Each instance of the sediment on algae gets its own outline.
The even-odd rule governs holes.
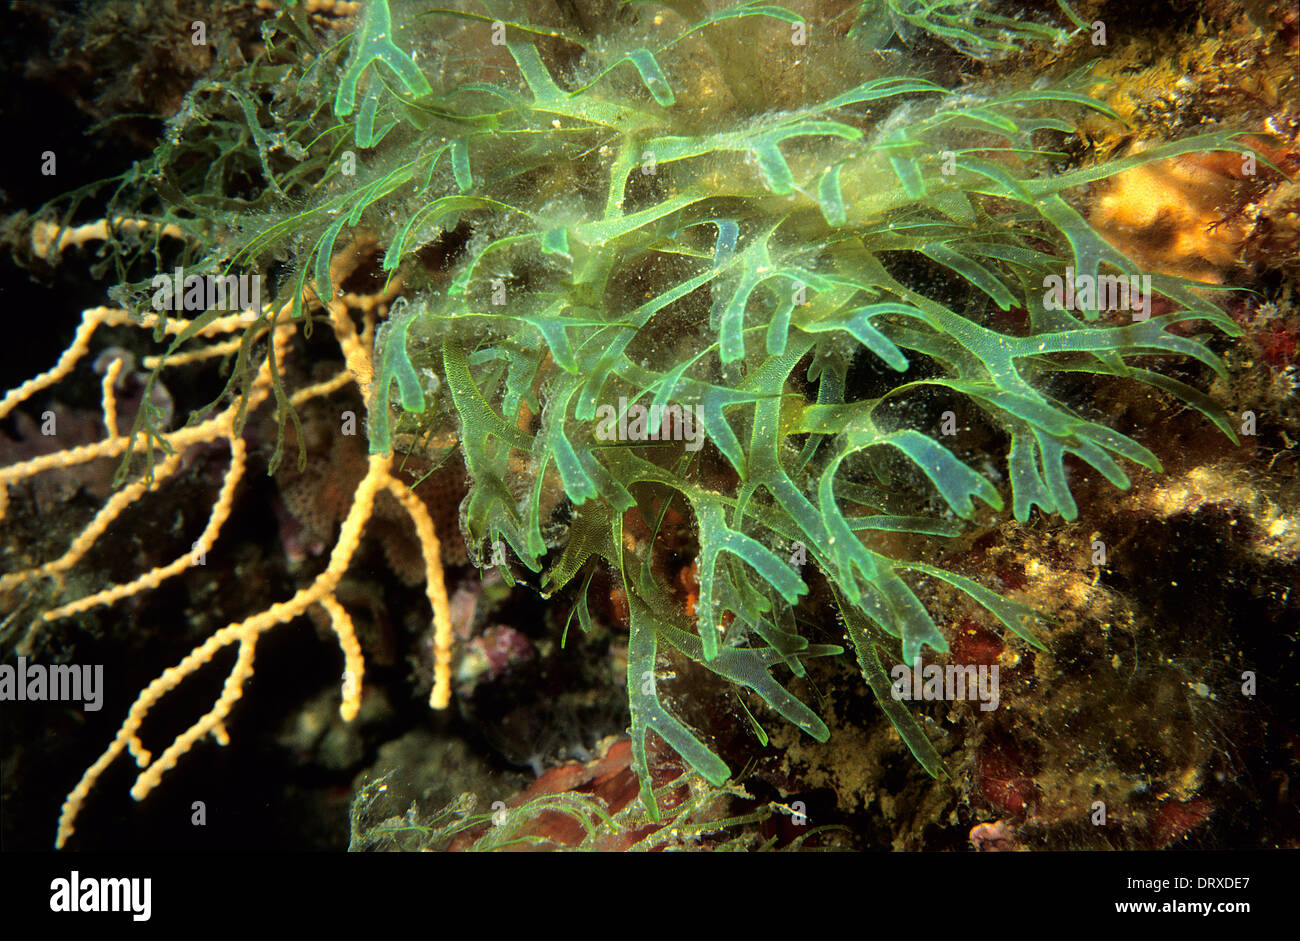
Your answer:
[[[815,741],[832,731],[807,694],[807,673],[831,657],[851,662],[923,769],[942,777],[946,761],[915,710],[889,696],[889,665],[951,652],[954,611],[996,627],[1007,649],[1045,652],[1060,616],[951,566],[944,539],[961,545],[995,521],[1080,520],[1077,477],[1097,475],[1119,491],[1169,456],[1070,396],[1073,389],[1144,386],[1236,444],[1240,425],[1203,391],[1204,375],[1171,376],[1172,360],[1228,379],[1221,340],[1243,333],[1218,294],[1172,274],[1143,270],[1088,220],[1087,190],[1125,172],[1208,151],[1270,164],[1237,128],[1193,129],[1125,156],[1082,158],[1079,127],[1118,118],[1081,53],[1092,25],[1063,3],[1037,20],[951,19],[951,7],[867,2],[830,13],[818,5],[668,3],[656,9],[597,4],[575,21],[508,5],[486,13],[371,0],[349,33],[321,32],[301,8],[280,13],[259,56],[189,90],[152,159],[119,180],[107,211],[178,228],[186,274],[261,273],[278,293],[249,338],[275,317],[311,322],[358,285],[334,283],[332,261],[364,247],[385,302],[374,332],[366,430],[370,453],[397,452],[433,467],[457,451],[469,482],[457,521],[474,564],[536,590],[576,628],[594,634],[626,620],[626,680],[633,753],[647,814],[657,814],[646,747],[651,731],[715,787],[737,772],[699,706],[672,694],[674,674],[698,676],[740,698],[740,724],[766,743],[773,712]],[[1093,295],[1062,311],[1043,290],[1051,278],[1145,278],[1164,304],[1143,318]],[[145,309],[160,241],[114,237],[119,304]],[[273,468],[303,440],[289,396],[277,383]],[[959,83],[926,66],[940,51],[989,65],[986,79]],[[237,397],[267,349],[248,341],[235,353],[226,392]],[[996,62],[1026,44],[1049,65],[1031,77]],[[160,435],[141,408],[138,430]],[[62,206],[70,219],[88,190]]]

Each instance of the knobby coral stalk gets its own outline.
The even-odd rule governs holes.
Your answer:
[[[76,818],[101,775],[125,749],[141,769],[130,794],[142,800],[197,741],[210,734],[222,745],[228,740],[225,722],[253,671],[256,644],[263,633],[320,605],[327,613],[346,660],[340,716],[347,722],[355,719],[361,701],[364,661],[351,619],[336,597],[337,588],[356,552],[380,491],[390,492],[412,520],[424,562],[426,591],[433,613],[436,662],[430,706],[443,710],[450,700],[452,633],[439,541],[429,511],[404,482],[394,477],[392,452],[371,455],[324,571],[288,600],[220,629],[141,691],[112,742],[84,774],[63,804],[55,845],[61,848],[74,833]],[[225,441],[231,457],[206,525],[189,552],[126,583],[106,588],[44,611],[31,626],[21,648],[34,640],[37,631],[50,623],[148,591],[189,568],[210,551],[232,511],[246,463],[247,445],[238,422],[267,398],[299,325],[283,322],[271,330],[271,353],[259,366],[246,394],[212,417],[149,441],[142,433],[119,434],[113,386],[123,360],[112,362],[101,385],[106,437],[97,442],[44,455],[0,469],[0,516],[7,507],[8,487],[46,472],[159,446],[168,455],[152,469],[114,492],[58,559],[0,577],[0,593],[46,577],[59,579],[88,553],[119,516],[175,476],[188,449],[202,443]],[[0,418],[33,395],[66,379],[90,350],[93,333],[101,325],[162,329],[165,335],[208,339],[239,330],[258,329],[255,311],[212,319],[203,327],[180,318],[134,317],[123,311],[100,307],[86,312],[70,346],[50,370],[19,386],[0,400]],[[213,659],[218,651],[237,644],[237,658],[213,707],[154,757],[138,736],[143,722],[164,696]],[[367,395],[373,371],[363,336],[358,335],[347,305],[338,298],[329,305],[330,324],[349,367],[332,378],[296,391],[290,401],[295,407],[354,382]],[[224,340],[154,362],[155,369],[203,361],[234,352]],[[355,256],[349,245],[334,261],[335,275],[341,282]],[[85,238],[103,237],[104,227],[82,227]],[[374,298],[355,305],[366,311],[374,310]],[[270,309],[261,313],[271,323]]]

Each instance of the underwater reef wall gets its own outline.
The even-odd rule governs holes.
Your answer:
[[[32,811],[6,822],[5,845],[91,847],[1023,849],[1295,846],[1299,835],[1289,785],[1297,760],[1295,641],[1300,606],[1296,286],[1300,240],[1300,25],[1286,3],[1169,3],[1140,14],[1113,3],[720,2],[424,3],[408,0],[244,4],[206,20],[181,3],[22,5],[23,31],[46,47],[5,83],[72,103],[107,157],[52,144],[32,167],[32,200],[6,206],[7,279],[49,296],[48,356],[6,359],[0,414],[0,635],[5,673],[4,791]],[[97,703],[34,677],[98,664]]]

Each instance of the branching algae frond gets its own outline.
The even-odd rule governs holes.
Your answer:
[[[1034,24],[1003,17],[988,4],[866,2],[831,20],[810,4],[595,4],[580,23],[506,3],[467,3],[456,9],[371,0],[353,36],[323,48],[299,13],[285,12],[268,29],[266,59],[194,93],[146,177],[167,208],[158,219],[207,233],[211,253],[193,264],[221,270],[249,266],[280,276],[281,297],[308,315],[303,293],[331,300],[330,257],[363,232],[385,249],[379,267],[409,301],[379,329],[368,441],[376,454],[454,432],[472,483],[461,509],[462,530],[477,560],[571,603],[582,628],[592,624],[588,593],[602,568],[625,595],[630,624],[627,684],[643,799],[653,808],[644,745],[652,729],[714,785],[729,778],[728,764],[661,700],[661,663],[669,650],[756,694],[784,718],[820,741],[829,728],[773,675],[777,667],[803,677],[807,660],[844,652],[803,637],[793,610],[813,588],[833,598],[866,680],[914,753],[932,774],[943,766],[914,718],[890,697],[882,655],[905,660],[949,646],[915,587],[918,577],[948,584],[1034,646],[1033,611],[945,568],[889,553],[882,533],[953,537],[980,508],[1077,516],[1064,461],[1069,454],[1126,489],[1124,461],[1158,471],[1158,456],[1131,437],[1086,417],[1047,391],[1068,373],[1141,381],[1198,409],[1231,437],[1226,416],[1201,392],[1132,361],[1187,356],[1222,374],[1223,362],[1186,328],[1189,320],[1234,336],[1239,328],[1186,280],[1149,275],[1173,312],[1140,316],[1101,297],[1142,272],[1091,228],[1076,205],[1082,187],[1135,165],[1197,150],[1247,151],[1226,131],[1164,143],[1122,160],[1081,165],[1065,156],[1083,112],[1107,113],[1084,70],[1029,86],[948,88],[920,75],[881,73],[873,45],[931,35],[967,55],[989,60],[1031,40],[1065,44],[1084,24],[1062,3],[1060,24]],[[928,410],[938,402],[979,414],[1005,445],[1007,488],[945,438]],[[655,548],[673,514],[690,519],[699,599],[684,607]],[[1062,276],[1101,286],[1064,311],[1043,288]]]

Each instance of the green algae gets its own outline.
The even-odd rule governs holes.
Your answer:
[[[1003,434],[1012,513],[1078,515],[1065,468],[1072,454],[1122,490],[1130,484],[1121,460],[1158,471],[1159,458],[1136,440],[1084,416],[1048,391],[1050,376],[1079,372],[1142,382],[1183,400],[1232,436],[1226,416],[1200,391],[1131,361],[1174,354],[1224,369],[1204,340],[1185,334],[1189,320],[1234,336],[1240,329],[1187,281],[1155,273],[1150,281],[1177,309],[1141,322],[1118,322],[1096,301],[1072,312],[1045,308],[1040,285],[1067,268],[1081,276],[1137,273],[1136,265],[1102,239],[1072,202],[1081,187],[1139,164],[1197,150],[1247,150],[1230,131],[1196,135],[1120,160],[1061,170],[1062,148],[1085,111],[1109,115],[1085,70],[1029,87],[949,89],[922,75],[872,74],[866,44],[925,33],[974,58],[993,58],[1026,41],[1068,42],[1067,28],[1024,23],[987,11],[959,17],[954,4],[863,3],[831,54],[834,90],[778,109],[725,49],[807,24],[793,11],[754,2],[712,12],[699,3],[670,3],[666,24],[629,7],[621,29],[599,37],[527,22],[522,10],[437,10],[370,0],[358,33],[323,48],[297,9],[268,23],[266,56],[194,90],[150,166],[118,181],[118,200],[138,217],[176,223],[205,237],[181,262],[188,273],[252,268],[273,275],[296,317],[311,316],[304,292],[334,298],[329,261],[350,232],[370,231],[386,248],[379,270],[406,274],[412,298],[378,330],[368,445],[379,454],[418,431],[455,430],[472,484],[460,512],[467,545],[479,564],[572,598],[580,625],[590,626],[592,571],[606,569],[628,598],[628,685],[634,750],[647,809],[655,815],[644,742],[652,729],[715,786],[732,770],[665,702],[660,679],[669,650],[753,694],[818,741],[830,734],[819,717],[772,676],[778,664],[800,678],[807,660],[843,652],[803,636],[786,613],[820,583],[830,586],[867,682],[925,769],[939,775],[942,763],[907,710],[883,698],[881,652],[911,662],[925,648],[945,653],[949,644],[914,585],[924,575],[952,586],[1029,644],[1040,645],[1033,612],[952,571],[891,554],[871,532],[953,536],[980,513],[1003,510],[1007,492],[930,424],[911,423],[900,402],[965,401]],[[692,622],[626,519],[660,520],[669,505],[692,518],[699,594]],[[466,80],[429,52],[450,22],[492,51],[504,81]],[[597,434],[601,409],[614,403],[650,412],[641,438],[610,441]],[[709,448],[687,450],[661,418],[670,405],[692,410]],[[702,67],[736,104],[712,111],[690,100]],[[440,371],[446,390],[426,401],[419,370]],[[124,274],[147,257],[143,246],[121,243]],[[227,390],[236,392],[253,352],[246,341]],[[1023,312],[1024,329],[1009,330],[994,312]],[[430,273],[420,256],[433,246],[448,260]],[[119,299],[139,298],[142,284],[125,278]],[[870,392],[850,375],[865,370],[879,378]],[[282,424],[293,411],[277,385]]]

